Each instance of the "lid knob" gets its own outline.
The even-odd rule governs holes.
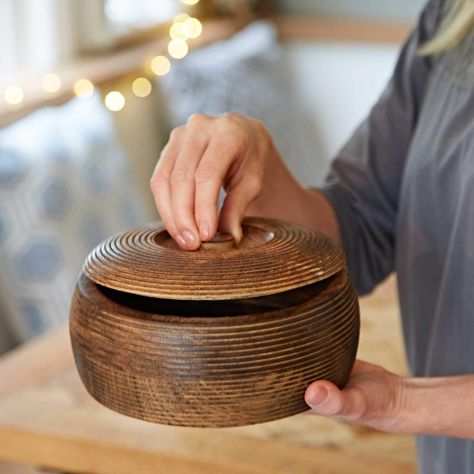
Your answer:
[[[201,251],[224,252],[230,250],[234,248],[234,238],[232,234],[226,233],[217,232],[212,240],[208,241],[203,241],[201,245],[199,250]]]

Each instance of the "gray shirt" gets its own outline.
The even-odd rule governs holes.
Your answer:
[[[349,267],[360,293],[368,293],[392,271],[397,271],[404,334],[409,363],[416,376],[443,376],[474,373],[474,30],[455,49],[436,57],[423,57],[416,53],[419,45],[434,35],[447,6],[442,0],[432,0],[424,10],[416,27],[402,50],[393,76],[382,96],[367,118],[335,159],[323,190],[333,204],[338,218]],[[474,473],[474,441],[441,437],[419,436],[418,443],[421,472],[428,474],[461,474]],[[474,393],[465,393],[474,402]]]

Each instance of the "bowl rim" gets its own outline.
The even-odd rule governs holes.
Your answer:
[[[251,323],[252,325],[289,318],[306,313],[323,314],[327,312],[327,308],[332,306],[332,311],[344,302],[348,304],[351,299],[357,300],[347,269],[343,269],[325,280],[312,284],[316,285],[325,285],[322,291],[318,292],[299,303],[289,305],[283,308],[278,308],[267,311],[233,315],[205,316],[184,316],[165,314],[151,313],[135,309],[109,298],[100,290],[100,286],[92,280],[83,272],[79,274],[71,308],[71,313],[76,310],[77,298],[76,293],[97,307],[103,308],[107,313],[123,317],[132,318],[137,321],[163,323],[207,325],[222,325]],[[230,300],[207,300],[207,304],[224,303]],[[187,300],[177,300],[191,306],[197,301]],[[301,288],[295,290],[291,290],[280,294],[301,290]],[[261,298],[271,297],[276,295],[269,295]],[[137,295],[129,294],[136,297]]]

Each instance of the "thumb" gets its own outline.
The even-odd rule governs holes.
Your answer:
[[[312,413],[323,416],[341,418],[352,421],[361,419],[366,411],[367,405],[367,401],[364,395],[361,391],[352,389],[341,390],[335,385],[328,381],[316,381],[309,385],[305,393],[305,401],[311,408]]]

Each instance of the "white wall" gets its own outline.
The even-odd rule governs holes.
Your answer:
[[[392,72],[400,46],[394,45],[291,41],[284,45],[289,66],[296,84],[296,90],[301,102],[306,106],[314,125],[320,148],[317,152],[328,163],[344,142],[348,139],[354,129],[364,118],[382,91]]]
[[[419,13],[426,1],[427,0],[278,0],[277,3],[282,12],[293,14],[307,14],[334,15],[353,18],[404,21],[413,21]]]

